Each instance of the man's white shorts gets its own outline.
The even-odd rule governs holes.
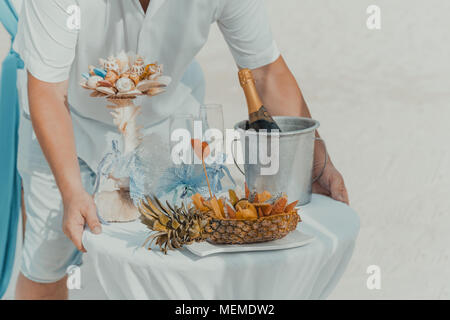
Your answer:
[[[22,178],[27,219],[24,245],[23,246],[21,271],[23,275],[34,282],[43,283],[54,283],[65,277],[68,267],[72,265],[82,265],[82,254],[65,235],[62,230],[63,210],[62,199],[53,175],[37,141],[32,132],[31,122],[22,116],[21,123],[19,152],[18,161],[18,168]],[[91,193],[95,182],[95,173],[80,159],[80,167],[83,184],[86,190]]]

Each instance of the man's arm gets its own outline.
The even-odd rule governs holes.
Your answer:
[[[260,95],[267,110],[274,116],[290,116],[311,117],[310,112],[295,78],[290,71],[281,55],[276,61],[266,66],[252,70],[256,81],[257,90]],[[322,177],[313,187],[313,192],[324,194],[330,196],[339,201],[349,203],[347,191],[342,177],[328,157],[329,162]],[[316,143],[314,166],[314,170],[317,175],[320,171],[326,161],[323,143]]]
[[[81,178],[71,118],[67,103],[67,92],[68,82],[50,83],[41,81],[29,74],[28,79],[28,90],[30,110],[33,127],[42,149],[54,175],[57,184],[62,196],[64,207],[64,218],[63,229],[65,233],[74,243],[79,250],[85,251],[81,242],[82,234],[86,221],[93,233],[101,233],[101,227],[96,214],[96,208],[92,197],[84,190]],[[43,193],[49,190],[42,190]]]

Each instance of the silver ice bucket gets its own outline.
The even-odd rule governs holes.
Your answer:
[[[327,163],[325,163],[321,174],[313,179],[313,164],[315,143],[316,139],[324,142],[314,134],[320,125],[318,121],[308,118],[292,117],[274,117],[281,129],[281,133],[274,134],[268,133],[258,133],[254,131],[246,131],[247,121],[239,122],[235,127],[239,134],[243,152],[240,159],[244,161],[244,170],[236,163],[240,171],[244,174],[250,190],[260,192],[267,190],[274,195],[278,193],[283,192],[287,194],[290,202],[298,200],[300,206],[308,204],[311,200],[313,183],[320,178]],[[278,169],[276,163],[278,159]]]

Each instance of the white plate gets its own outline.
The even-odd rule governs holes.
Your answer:
[[[262,243],[239,245],[218,245],[207,242],[195,243],[185,247],[190,251],[196,255],[202,257],[220,253],[236,253],[243,252],[266,251],[271,251],[289,249],[304,246],[312,242],[316,238],[313,236],[305,234],[298,230],[295,230],[283,239]]]

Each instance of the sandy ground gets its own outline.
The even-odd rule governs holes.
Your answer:
[[[321,133],[326,140],[335,164],[345,176],[354,209],[360,214],[362,226],[354,256],[343,278],[331,297],[337,299],[415,299],[450,298],[450,198],[448,194],[450,187],[450,145],[448,141],[450,82],[450,33],[448,33],[450,4],[447,0],[435,0],[432,5],[422,0],[373,1],[363,0],[285,0],[268,2],[274,33],[283,54],[301,86],[315,118],[322,122]],[[237,81],[233,61],[219,32],[213,27],[208,45],[199,56],[207,77],[207,101],[224,103],[228,127],[246,116],[243,97]],[[85,289],[72,295],[74,299],[104,297],[91,271],[92,267],[87,260],[85,268]],[[366,8],[375,2],[382,8],[382,30],[371,31],[366,28]],[[381,268],[382,290],[368,290],[366,286],[368,265],[377,265]],[[0,35],[1,56],[7,52],[10,42],[2,29]]]

